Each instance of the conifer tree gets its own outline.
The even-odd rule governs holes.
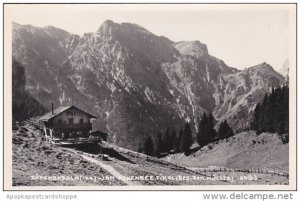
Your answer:
[[[153,156],[154,154],[154,145],[152,140],[151,137],[148,137],[145,142],[144,145],[144,153],[150,156]]]
[[[202,117],[199,123],[198,127],[197,140],[198,144],[202,146],[206,144],[209,138],[208,133],[208,118],[206,114],[207,113],[203,113]]]
[[[261,113],[260,115],[261,110],[260,103],[258,103],[255,108],[252,121],[251,124],[251,129],[258,131],[261,130],[260,125],[260,121]]]
[[[212,114],[211,113],[208,117],[206,113],[203,113],[203,114],[198,126],[197,141],[200,146],[203,146],[209,143],[215,139],[216,137],[216,132],[214,129],[214,118]]]
[[[178,134],[177,134],[174,130],[175,134],[173,141],[173,149],[175,153],[178,153],[179,152],[179,148],[180,134],[179,133],[183,131],[181,130]]]
[[[176,130],[173,130],[171,135],[169,144],[170,148],[169,147],[170,152],[172,149],[174,152],[174,143],[176,139],[176,135],[177,135],[175,131]]]
[[[184,127],[183,133],[180,144],[180,148],[181,152],[186,152],[188,151],[190,147],[193,143],[192,131],[190,126],[188,122],[187,122]]]
[[[157,156],[161,156],[159,155],[163,152],[163,148],[164,144],[160,133],[158,133],[157,136],[157,142],[155,154]]]
[[[164,142],[163,152],[169,152],[172,148],[172,140],[171,142],[172,138],[171,140],[170,130],[168,127],[167,130],[166,130],[163,142]]]
[[[226,120],[224,121],[220,124],[220,126],[218,131],[218,135],[220,139],[222,139],[230,137],[234,135],[234,133],[232,129],[233,128],[230,128],[227,122],[227,120]]]
[[[214,118],[211,112],[208,119],[208,133],[209,131],[208,135],[210,139],[211,140],[215,138],[216,136],[216,132],[214,128]]]
[[[289,90],[288,86],[282,86],[284,87],[273,88],[270,94],[266,93],[262,102],[263,103],[258,103],[254,111],[251,123],[251,129],[255,130],[258,134],[263,132],[267,132],[278,133],[282,138],[284,142],[288,142],[289,126]]]

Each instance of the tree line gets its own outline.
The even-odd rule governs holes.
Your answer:
[[[218,131],[214,129],[216,121],[212,114],[207,115],[206,113],[203,113],[198,123],[198,130],[195,134],[196,136],[194,140],[193,132],[189,123],[187,122],[180,128],[178,132],[174,130],[167,129],[163,135],[160,133],[154,136],[149,136],[144,143],[139,149],[138,151],[146,154],[151,156],[155,156],[159,157],[163,154],[170,153],[187,153],[190,149],[191,145],[196,141],[201,147],[218,140],[230,137],[234,135],[232,128],[228,124],[226,120],[220,123]]]
[[[198,121],[198,128],[196,133],[193,133],[190,125],[187,121],[184,126],[180,128],[178,132],[174,130],[167,129],[164,134],[158,133],[158,134],[147,138],[143,145],[139,148],[139,152],[142,152],[148,155],[160,157],[164,153],[187,153],[190,149],[191,145],[196,142],[202,147],[217,140],[229,138],[234,135],[233,129],[231,128],[226,120],[220,123],[217,131],[215,128],[215,123],[217,123],[214,117],[211,113],[209,114],[203,113],[201,117]],[[255,108],[250,123],[250,129],[254,130],[259,134],[263,132],[267,132],[278,133],[284,143],[288,143],[289,137],[289,87],[287,86],[277,87],[272,89],[271,93],[266,93],[262,102],[258,103]]]
[[[258,103],[255,108],[254,111],[250,126],[252,130],[255,130],[259,134],[265,132],[278,133],[284,143],[288,143],[289,129],[289,86],[281,86],[283,87],[273,88],[272,89],[271,93],[266,93],[262,102]]]

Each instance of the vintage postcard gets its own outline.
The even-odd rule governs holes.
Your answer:
[[[296,4],[4,4],[4,190],[296,190]]]

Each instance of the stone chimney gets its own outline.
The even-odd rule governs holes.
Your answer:
[[[54,114],[54,105],[52,101],[51,108],[52,114]]]

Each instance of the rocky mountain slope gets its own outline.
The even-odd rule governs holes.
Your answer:
[[[286,59],[283,64],[281,68],[279,69],[279,73],[285,77],[287,84],[289,80],[289,59]]]
[[[13,57],[25,67],[26,83],[26,91],[37,99],[44,107],[50,108],[52,100],[56,106],[61,105],[73,104],[97,115],[98,119],[94,123],[95,127],[111,133],[111,138],[117,145],[136,150],[144,141],[147,136],[152,135],[165,131],[167,127],[177,129],[182,126],[184,121],[190,121],[195,130],[197,119],[203,112],[213,112],[217,120],[226,118],[236,131],[249,125],[248,117],[254,106],[272,86],[276,87],[284,82],[284,77],[275,71],[270,65],[263,63],[241,71],[228,66],[221,60],[210,55],[206,45],[198,41],[190,41],[174,42],[162,36],[156,36],[139,25],[127,23],[118,24],[108,20],[101,25],[96,32],[87,33],[82,36],[75,35],[54,27],[39,28],[28,25],[13,24]]]

